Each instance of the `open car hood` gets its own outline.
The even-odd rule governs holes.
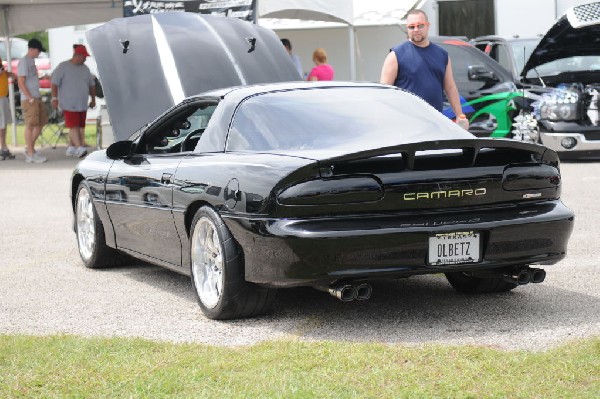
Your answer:
[[[598,50],[600,47],[600,1],[581,5],[570,8],[562,17],[560,17],[557,21],[548,31],[539,43],[528,60],[521,74],[523,77],[527,76],[527,72],[543,64],[560,59],[575,56],[598,55]]]
[[[270,30],[235,18],[177,12],[164,12],[155,14],[116,19],[87,32],[86,36],[97,63],[99,77],[103,88],[114,134],[116,141],[124,140],[141,127],[151,122],[168,109],[189,96],[224,87],[250,84],[301,80],[279,38]]]

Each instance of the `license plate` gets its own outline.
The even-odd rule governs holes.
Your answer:
[[[480,245],[480,234],[470,231],[465,232],[456,232],[439,234],[429,237],[429,243],[428,260],[430,265],[442,265],[471,263],[479,262],[480,253],[479,249]]]

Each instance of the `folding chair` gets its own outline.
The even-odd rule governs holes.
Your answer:
[[[48,122],[44,127],[40,135],[40,145],[43,146],[46,144],[50,145],[54,150],[57,146],[59,141],[63,141],[68,145],[68,134],[65,130],[64,119],[63,113],[57,110],[53,110],[49,117]],[[48,132],[52,135],[48,138],[43,135]]]

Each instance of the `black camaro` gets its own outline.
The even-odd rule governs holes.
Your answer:
[[[79,250],[86,267],[97,268],[120,262],[123,253],[190,275],[203,312],[208,318],[221,319],[256,316],[268,310],[277,287],[310,286],[322,289],[343,300],[369,299],[372,279],[405,277],[444,272],[453,288],[468,293],[508,291],[522,284],[544,281],[545,270],[530,265],[551,265],[564,258],[575,215],[560,200],[561,179],[557,154],[543,146],[507,140],[477,139],[411,93],[379,84],[340,82],[266,82],[298,79],[284,50],[273,32],[239,21],[224,18],[161,14],[114,21],[88,34],[99,68],[118,141],[104,151],[96,151],[79,163],[72,177],[72,199]],[[202,81],[204,62],[215,62],[208,49],[221,45],[227,64],[215,66],[226,76],[230,68],[244,86],[225,87],[209,78],[204,93],[179,100],[174,86],[191,72],[189,58],[180,64],[176,44],[199,27],[220,38],[198,49],[205,56],[195,72]],[[149,27],[158,45],[146,35],[144,44],[154,46],[163,66],[170,64],[180,77],[173,84],[172,73],[159,71],[154,79],[110,80],[114,68],[129,69],[127,58],[136,59],[123,49],[123,23]],[[168,97],[175,105],[128,138],[122,125],[148,119],[144,94],[131,104],[122,99],[154,91],[154,96]],[[131,51],[144,46],[129,38]],[[162,39],[171,51],[159,47]]]

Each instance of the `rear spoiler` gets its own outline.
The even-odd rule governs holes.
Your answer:
[[[371,169],[370,161],[379,158],[383,161],[395,165],[397,172],[427,170],[439,170],[449,168],[465,168],[483,166],[493,166],[520,165],[534,163],[540,163],[559,168],[559,159],[556,152],[542,145],[529,143],[506,139],[486,139],[472,138],[466,139],[443,140],[409,143],[357,152],[318,160],[293,171],[276,185],[273,192],[277,192],[293,183],[313,179],[317,176],[324,178],[332,177],[338,173],[344,174],[348,164],[366,162],[360,174]],[[433,153],[433,151],[451,150],[446,153]]]
[[[532,157],[532,161],[551,164],[557,168],[559,162],[557,154],[553,151],[542,145],[506,139],[476,139],[441,140],[411,143],[363,151],[330,158],[318,161],[322,165],[353,161],[389,155],[398,154],[404,158],[409,170],[414,169],[415,162],[418,152],[429,151],[452,150],[461,150],[471,166],[474,166],[480,153],[484,149],[496,149],[513,150],[521,153],[525,152],[530,153]],[[509,158],[506,163],[510,163]]]

